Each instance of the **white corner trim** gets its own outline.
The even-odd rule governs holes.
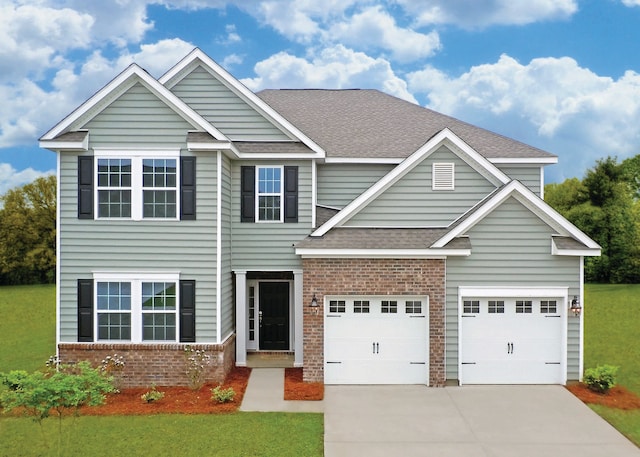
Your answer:
[[[136,82],[140,82],[193,126],[209,133],[220,141],[229,141],[224,135],[165,87],[152,77],[143,69],[136,64],[132,64],[89,99],[50,130],[42,137],[41,141],[51,140],[55,138],[76,121],[106,100],[122,86],[130,87]],[[102,110],[98,110],[91,118],[98,114]]]
[[[221,338],[222,312],[222,257],[223,253],[222,240],[222,196],[223,192],[222,185],[223,181],[222,172],[222,151],[217,151],[217,167],[216,202],[217,207],[216,216],[216,297],[216,336],[218,345],[222,342]]]
[[[278,113],[243,84],[207,55],[200,48],[195,48],[159,79],[159,83],[165,86],[171,87],[179,82],[181,78],[177,78],[183,70],[195,62],[199,60],[207,70],[214,76],[218,77],[225,86],[246,102],[262,115],[273,123],[292,139],[297,139],[306,145],[315,152],[324,156],[325,152],[321,147],[307,136],[295,126]]]
[[[327,233],[330,229],[343,224],[365,207],[382,193],[398,181],[442,145],[452,146],[451,151],[478,171],[479,168],[484,170],[483,176],[488,177],[497,185],[507,183],[511,179],[469,146],[450,130],[446,127],[434,136],[415,152],[403,161],[375,184],[351,202],[341,211],[311,234],[311,236],[321,236]]]

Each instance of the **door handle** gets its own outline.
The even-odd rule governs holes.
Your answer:
[[[508,354],[513,354],[514,350],[514,344],[512,342],[508,342],[507,344],[507,348]]]
[[[511,343],[511,354],[515,353],[514,352],[514,345],[515,344]]]
[[[376,343],[374,341],[372,344],[372,353],[375,354],[376,347]]]
[[[373,354],[375,354],[379,353],[379,343],[373,342],[372,345]]]
[[[262,325],[263,313],[262,311],[259,311],[259,324]]]

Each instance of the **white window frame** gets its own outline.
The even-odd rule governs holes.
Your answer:
[[[262,165],[257,165],[255,173],[255,200],[254,204],[255,210],[255,219],[256,223],[284,223],[284,182],[285,178],[284,173],[284,166]],[[274,192],[270,193],[260,193],[260,169],[280,169],[280,188],[278,193]],[[280,218],[277,220],[260,220],[260,210],[259,205],[260,197],[268,197],[270,196],[276,196],[280,198]]]
[[[119,150],[95,149],[95,163],[94,178],[95,182],[94,189],[94,212],[96,220],[108,220],[159,221],[172,221],[179,220],[180,216],[180,151],[175,149],[164,150],[160,149],[148,150]],[[99,217],[99,190],[105,190],[105,187],[98,188],[98,168],[97,164],[100,159],[115,159],[131,159],[131,217]],[[171,159],[176,160],[176,216],[160,218],[156,217],[144,217],[143,194],[144,190],[170,190],[173,188],[143,188],[143,159]]]
[[[97,272],[93,272],[94,288],[94,333],[96,342],[114,342],[112,343],[124,342],[146,344],[173,343],[179,341],[180,318],[179,308],[180,306],[180,291],[179,282],[180,274],[176,272],[159,273]],[[142,283],[147,283],[149,282],[173,282],[176,286],[176,307],[174,311],[176,316],[176,332],[175,339],[171,340],[143,340],[143,313],[148,311],[143,311],[142,306]],[[103,310],[98,310],[97,306],[98,282],[127,282],[131,284],[131,340],[111,340],[98,338],[98,315]],[[161,311],[167,313],[172,311]]]
[[[448,191],[455,190],[455,163],[445,163],[437,162],[432,164],[432,190],[439,191]]]

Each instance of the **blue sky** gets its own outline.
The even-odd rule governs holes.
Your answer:
[[[196,45],[254,91],[266,88],[375,88],[541,148],[559,156],[559,164],[546,168],[547,183],[580,176],[600,158],[612,155],[621,160],[640,152],[640,0],[386,0],[149,0],[0,0],[0,193],[56,169],[55,153],[38,149],[37,139],[134,60],[158,78]]]

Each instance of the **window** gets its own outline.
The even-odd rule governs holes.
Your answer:
[[[95,299],[97,316],[96,320],[97,340],[101,341],[122,340],[134,342],[177,341],[178,317],[178,281],[177,274],[162,275],[158,274],[147,274],[140,278],[119,278],[117,274],[105,273],[94,275],[96,295]]]
[[[418,314],[422,313],[422,303],[421,301],[417,301],[413,300],[415,301],[407,301],[405,302],[406,308],[406,314]]]
[[[517,300],[516,303],[516,314],[528,314],[532,313],[532,301],[528,300]]]
[[[540,302],[540,312],[544,314],[550,314],[557,313],[557,302],[554,300],[545,300]]]
[[[370,305],[369,301],[359,300],[355,300],[353,306],[353,312],[356,313],[369,313],[370,311]]]
[[[385,313],[396,314],[398,310],[398,308],[397,301],[389,301],[383,300],[381,303],[381,313]]]
[[[178,153],[166,151],[133,154],[116,151],[98,151],[97,164],[97,183],[96,190],[97,194],[96,213],[98,218],[114,218],[138,220],[147,219],[177,219],[179,215],[178,198],[179,180]]]
[[[330,300],[329,305],[329,311],[332,313],[344,313],[346,310],[346,304],[344,300]]]
[[[480,312],[479,301],[477,300],[465,300],[463,303],[463,313],[471,313],[471,314]]]
[[[281,207],[283,188],[282,171],[282,167],[258,167],[257,170],[257,220],[264,222],[281,222],[283,213]]]
[[[504,301],[500,301],[490,300],[488,303],[488,313],[491,314],[503,314],[504,312]]]
[[[454,163],[433,163],[432,168],[432,190],[454,190]]]

